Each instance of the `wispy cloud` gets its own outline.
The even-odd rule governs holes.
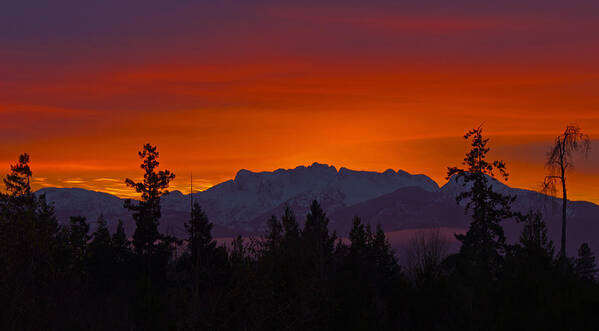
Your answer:
[[[87,182],[84,180],[79,178],[75,178],[73,179],[69,179],[61,181],[66,184],[84,184]]]
[[[96,182],[121,182],[122,180],[111,178],[96,178],[92,180]]]

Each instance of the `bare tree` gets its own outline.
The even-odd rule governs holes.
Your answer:
[[[566,221],[567,199],[566,176],[567,171],[574,166],[574,154],[581,154],[586,157],[590,150],[590,140],[588,135],[582,133],[579,127],[575,125],[568,125],[563,134],[557,136],[554,144],[548,152],[546,166],[550,173],[545,177],[542,190],[545,194],[555,195],[558,187],[561,187],[562,197],[562,228],[560,254],[561,259],[566,257]]]
[[[405,250],[406,266],[410,277],[414,280],[424,277],[436,277],[440,271],[440,267],[442,260],[446,257],[448,249],[448,239],[440,233],[440,229],[421,230],[416,232],[409,241]]]

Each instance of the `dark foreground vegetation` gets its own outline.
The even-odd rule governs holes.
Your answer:
[[[158,171],[158,154],[155,147],[147,144],[140,153],[145,178],[140,184],[128,179],[127,184],[141,194],[141,200],[127,202],[124,207],[132,210],[136,229],[132,237],[126,236],[121,222],[114,233],[110,233],[102,216],[92,230],[85,218],[73,216],[68,225],[59,225],[51,207],[42,196],[31,194],[29,157],[24,153],[4,181],[7,192],[0,199],[0,329],[6,330],[595,330],[599,328],[599,286],[596,281],[594,258],[588,245],[581,245],[577,258],[569,259],[554,250],[553,243],[549,242],[541,214],[533,211],[525,215],[510,210],[515,198],[494,192],[487,175],[507,176],[504,163],[485,161],[488,148],[479,128],[465,135],[473,147],[464,160],[464,168],[449,168],[448,175],[464,181],[465,193],[457,196],[473,219],[468,232],[457,237],[462,243],[459,253],[444,257],[437,238],[431,236],[415,242],[410,259],[398,262],[380,226],[373,229],[355,217],[348,240],[342,240],[328,230],[328,217],[315,200],[306,219],[299,222],[289,208],[281,215],[267,220],[268,230],[262,238],[244,241],[240,236],[227,248],[217,245],[211,236],[211,224],[198,204],[194,204],[186,226],[188,238],[180,240],[159,233],[160,201],[174,175],[168,171]],[[507,244],[501,225],[503,221],[524,222],[524,229],[517,244]]]

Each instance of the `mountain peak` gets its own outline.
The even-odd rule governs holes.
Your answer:
[[[237,173],[234,180],[237,181],[241,178],[248,176],[250,176],[255,173],[252,172],[252,171],[245,169],[239,169]]]
[[[326,164],[322,164],[317,162],[315,162],[307,168],[311,169],[334,170],[334,172],[337,172],[337,170],[334,166]]]

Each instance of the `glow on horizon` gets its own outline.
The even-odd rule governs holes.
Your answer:
[[[492,157],[506,160],[511,176],[509,186],[536,189],[546,173],[543,165],[546,149],[567,124],[576,123],[595,140],[599,136],[598,59],[599,2],[549,2],[540,8],[533,0],[505,1],[493,4],[470,0],[456,2],[436,1],[411,3],[383,0],[372,3],[345,1],[295,3],[291,1],[240,2],[229,6],[219,3],[145,1],[142,7],[130,2],[107,0],[95,6],[82,2],[26,4],[12,1],[0,14],[0,169],[3,176],[21,152],[31,153],[35,187],[82,187],[127,197],[135,196],[124,184],[124,179],[141,176],[136,152],[147,142],[159,146],[161,167],[174,171],[177,176],[172,188],[187,193],[190,173],[194,173],[194,186],[201,190],[234,177],[238,170],[268,171],[320,162],[357,170],[383,171],[389,168],[428,175],[442,186],[447,166],[459,165],[468,146],[461,137],[465,131],[485,121],[485,132],[491,139]],[[599,203],[599,156],[594,148],[588,160],[579,160],[569,179],[570,197]]]

